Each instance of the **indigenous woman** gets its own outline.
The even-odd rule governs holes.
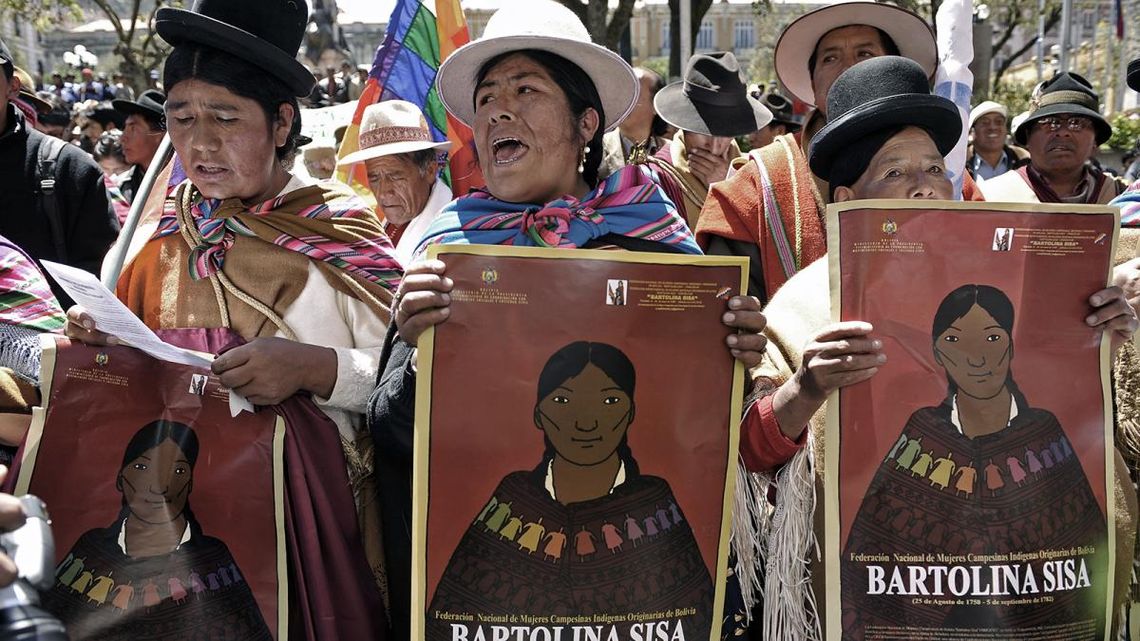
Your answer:
[[[822,540],[822,512],[817,513],[811,487],[821,481],[813,470],[814,461],[823,461],[822,436],[828,395],[839,388],[868,380],[888,361],[870,323],[853,320],[831,324],[827,261],[820,259],[790,279],[765,309],[769,342],[764,362],[752,372],[758,400],[742,426],[741,454],[747,468],[758,473],[743,480],[765,494],[774,468],[785,466],[778,484],[779,502],[774,520],[781,524],[756,534],[767,553],[769,567],[804,567],[816,539]],[[872,198],[951,200],[952,190],[943,159],[958,140],[962,124],[956,108],[948,99],[930,95],[925,73],[914,61],[885,55],[859,63],[842,74],[830,90],[828,112],[833,117],[816,138],[810,161],[816,175],[829,182],[835,202]],[[817,613],[821,620],[830,613],[809,611],[809,603],[821,603],[825,582],[821,565],[810,564],[810,583],[782,575],[766,577],[764,619],[775,626],[779,620],[811,625]],[[1089,297],[1090,311],[1084,322],[1110,334],[1112,346],[1117,349],[1136,330],[1137,320],[1118,286],[1097,291]],[[1136,494],[1118,484],[1116,492],[1118,543],[1116,575],[1117,589],[1127,584],[1135,532]],[[997,466],[1009,463],[995,453],[992,470],[987,480],[988,459],[958,469],[953,476],[955,494],[1008,492],[995,482],[1011,483]],[[924,454],[933,462],[950,454],[928,437],[892,447],[896,469],[903,458],[913,467]],[[1026,474],[1033,475],[1034,458],[1023,452],[1009,452],[1024,461]],[[969,429],[982,431],[993,428],[992,422],[972,423]],[[801,632],[777,626],[774,632],[795,635]],[[804,449],[810,434],[815,446]],[[939,493],[950,498],[950,488]],[[813,517],[818,530],[812,535]],[[966,402],[958,393],[959,406]]]
[[[380,546],[362,547],[358,526],[373,537],[379,530],[369,490],[372,456],[362,414],[373,380],[388,316],[387,307],[401,272],[374,213],[346,188],[328,182],[310,186],[288,173],[301,131],[297,97],[308,95],[315,80],[295,58],[308,21],[308,5],[297,0],[198,0],[193,11],[165,8],[156,15],[156,31],[174,47],[164,66],[167,130],[188,177],[169,197],[160,220],[144,233],[150,237],[121,275],[116,293],[134,313],[172,342],[221,354],[212,365],[221,382],[257,405],[272,406],[286,418],[286,490],[291,635],[300,638],[379,638],[386,624],[378,586],[383,580]],[[69,334],[88,342],[107,341],[84,311],[70,310]],[[356,491],[365,510],[358,521],[351,491]]]
[[[898,442],[916,443],[943,462],[942,469],[984,469],[986,480],[954,488],[934,483],[935,473],[917,474],[888,453],[868,489],[853,524],[841,559],[886,550],[903,554],[919,554],[934,549],[956,556],[999,554],[1048,548],[1069,549],[1090,545],[1101,551],[1107,541],[1106,519],[1058,420],[1047,410],[1032,407],[1016,385],[1012,371],[1014,307],[1004,293],[992,286],[969,284],[955,289],[945,297],[934,316],[932,338],[935,361],[945,369],[949,391],[940,405],[918,409],[909,419]],[[845,631],[877,625],[911,625],[1008,629],[1044,625],[1052,621],[1076,621],[1103,609],[1088,600],[1097,597],[1088,590],[1057,591],[1050,603],[1008,605],[983,610],[973,606],[915,605],[911,596],[879,596],[850,600],[842,616]],[[841,582],[850,595],[866,593],[866,570],[841,561]],[[1047,453],[1052,465],[1028,478],[1021,462],[1031,452]],[[1089,566],[1087,576],[1103,576],[1106,557],[1102,551]],[[1042,561],[1031,564],[1039,581],[1044,575]]]
[[[443,211],[426,234],[420,249],[430,243],[496,244],[575,248],[615,247],[638,251],[700,253],[686,224],[650,169],[640,166],[626,167],[599,183],[603,131],[616,128],[635,103],[639,84],[631,68],[617,55],[593,43],[581,22],[566,8],[549,0],[527,1],[524,12],[499,11],[489,20],[483,38],[459,49],[442,64],[436,81],[442,101],[453,116],[472,127],[486,189],[456,200]],[[411,447],[414,415],[416,341],[425,330],[448,319],[452,283],[441,260],[414,263],[398,290],[391,333],[391,349],[370,409],[370,424],[376,439],[385,513],[403,514],[403,522],[386,519],[385,542],[393,584],[393,613],[410,612],[410,510]],[[727,349],[747,365],[758,363],[765,340],[759,333],[764,323],[757,300],[747,297],[732,297],[725,315]],[[594,550],[596,558],[609,554],[602,533],[579,528],[561,533],[579,550]],[[406,635],[408,620],[395,627],[396,633]]]
[[[182,636],[244,640],[268,640],[272,638],[250,588],[224,542],[204,534],[190,507],[189,498],[193,485],[193,470],[200,450],[197,436],[188,425],[158,419],[139,430],[126,447],[115,485],[122,494],[122,510],[108,528],[91,530],[82,535],[58,567],[55,585],[44,597],[44,604],[66,624],[72,640],[129,641],[141,638],[163,638],[175,629]]]
[[[543,432],[546,450],[535,469],[508,474],[492,494],[487,506],[510,505],[511,520],[525,523],[517,539],[483,518],[475,519],[457,546],[438,585],[429,610],[507,615],[524,611],[567,616],[612,613],[615,606],[637,593],[635,608],[641,611],[668,611],[681,604],[695,608],[700,616],[683,620],[685,638],[700,637],[709,628],[713,594],[712,581],[693,534],[666,480],[641,474],[627,440],[635,413],[635,368],[623,352],[608,344],[583,342],[570,343],[552,355],[539,375],[534,416],[535,427]],[[576,538],[592,542],[586,549],[547,549],[545,555],[537,553],[537,536],[527,542],[528,533],[542,529],[578,532]],[[640,534],[640,530],[622,531],[614,524],[641,518],[659,520],[659,535],[639,545],[623,546],[623,538]],[[446,621],[429,620],[427,639],[451,639],[451,630]],[[481,591],[467,577],[490,577],[496,588],[494,592]],[[617,627],[622,638],[629,636],[628,624]],[[597,553],[603,541],[607,551]],[[668,567],[659,560],[670,559]]]

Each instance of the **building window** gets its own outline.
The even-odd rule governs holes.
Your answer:
[[[1082,12],[1082,20],[1083,32],[1087,34],[1091,33],[1095,30],[1097,22],[1096,19],[1096,12],[1092,10],[1086,10]]]
[[[695,46],[695,50],[700,51],[712,50],[714,47],[714,28],[711,20],[703,20],[697,35]]]
[[[663,57],[669,55],[671,47],[671,36],[670,31],[671,23],[670,19],[667,18],[662,21],[661,42],[660,52]]]
[[[734,24],[734,49],[741,50],[753,49],[755,46],[755,29],[753,20],[736,20]]]

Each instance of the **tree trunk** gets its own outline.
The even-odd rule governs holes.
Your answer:
[[[621,39],[623,34],[629,26],[632,14],[634,8],[635,0],[619,0],[619,3],[615,10],[606,29],[604,45],[613,50],[618,51]]]
[[[608,9],[608,2],[605,0],[590,0],[587,6],[585,25],[591,36],[594,41],[603,44],[607,29],[606,21]]]
[[[593,41],[614,51],[618,51],[621,37],[628,25],[634,8],[635,0],[619,0],[618,5],[615,9],[612,16],[609,16],[609,0],[556,0],[561,4],[571,10],[582,22],[586,27]]]
[[[991,82],[991,93],[998,85],[1003,75],[1015,61],[1032,48],[1036,46],[1036,38],[1029,40],[1020,48],[1004,59],[1002,63],[995,69]],[[1044,31],[1047,33],[1061,20],[1061,8],[1055,7],[1050,13],[1046,19]]]
[[[669,0],[670,16],[670,47],[669,74],[670,78],[675,78],[681,75],[683,63],[680,59],[680,0]],[[693,53],[695,53],[696,38],[704,16],[712,5],[712,0],[692,0],[691,15],[692,22],[690,38],[693,45]]]

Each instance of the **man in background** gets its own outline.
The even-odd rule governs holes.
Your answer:
[[[984,101],[976,106],[971,112],[969,122],[972,140],[967,150],[967,160],[966,169],[978,184],[999,176],[1022,165],[1029,157],[1029,153],[1022,148],[1007,144],[1008,130],[1008,112],[1005,106],[993,101]]]

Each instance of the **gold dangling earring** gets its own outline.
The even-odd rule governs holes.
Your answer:
[[[583,174],[585,167],[584,167],[587,155],[590,151],[590,147],[588,145],[583,147],[580,155],[580,159],[577,170],[578,174]]]

